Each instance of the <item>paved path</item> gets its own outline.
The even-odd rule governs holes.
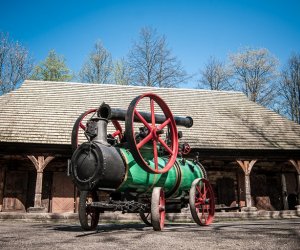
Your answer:
[[[151,227],[147,227],[142,224],[99,224],[97,231],[87,232],[82,231],[79,225],[73,224],[38,223],[15,221],[0,221],[0,249],[115,249],[138,249],[142,250],[149,249],[217,249],[224,249],[228,250],[237,249],[300,249],[300,219],[294,219],[290,220],[241,221],[216,223],[208,227],[199,227],[194,224],[170,224],[161,232],[154,232]]]

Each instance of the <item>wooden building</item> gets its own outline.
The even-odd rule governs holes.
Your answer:
[[[255,206],[259,209],[273,210],[292,209],[299,203],[300,185],[300,126],[261,106],[248,100],[245,95],[239,92],[233,92],[187,89],[164,89],[143,87],[55,82],[25,81],[19,89],[0,97],[0,211],[23,211],[72,212],[76,210],[77,192],[66,172],[68,160],[71,156],[70,140],[73,123],[80,114],[90,108],[96,108],[104,101],[113,107],[126,109],[133,98],[145,92],[154,92],[161,96],[168,104],[174,115],[191,116],[195,120],[192,129],[182,128],[183,138],[193,149],[190,157],[198,156],[206,169],[216,195],[216,203],[228,206]]]

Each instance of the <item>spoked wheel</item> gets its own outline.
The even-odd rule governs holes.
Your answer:
[[[76,150],[79,145],[78,146],[78,141],[79,129],[81,129],[84,131],[86,130],[86,126],[83,122],[84,119],[89,115],[93,113],[93,115],[96,114],[97,110],[98,109],[91,109],[83,113],[78,117],[73,126],[72,133],[71,141],[72,149],[73,153]],[[116,130],[112,135],[114,137],[118,136],[119,140],[120,142],[123,136],[122,133],[122,128],[118,121],[114,120],[112,120],[112,122]]]
[[[146,171],[152,173],[159,174],[167,172],[173,165],[176,160],[178,152],[178,137],[176,124],[173,116],[167,104],[158,96],[152,93],[146,93],[133,99],[128,108],[125,121],[125,125],[129,146],[132,154],[137,163]],[[143,114],[143,112],[139,112],[138,104],[143,99],[149,99],[150,101],[150,106],[151,116],[146,118]],[[136,133],[134,123],[139,122],[143,124],[148,131],[145,137],[138,141],[136,139]],[[151,145],[153,154],[153,166],[150,165],[149,160],[142,155],[141,151],[146,144]],[[167,155],[167,163],[163,166],[159,166],[158,161],[158,148],[159,144],[163,148]],[[156,125],[157,122],[155,116],[155,105],[157,105],[164,114],[165,120],[160,124]],[[161,136],[164,132],[165,127],[168,132],[168,137],[165,141]]]
[[[142,220],[146,225],[151,226],[152,226],[151,219],[151,215],[150,211],[149,213],[140,212],[139,214]]]
[[[91,202],[96,201],[98,201],[97,193],[96,192],[82,191],[80,192],[79,207],[79,219],[81,226],[84,230],[93,230],[97,227],[99,220],[99,211],[95,208],[90,207]]]
[[[199,178],[194,180],[191,186],[189,197],[189,201],[191,213],[194,220],[198,225],[202,225],[203,226],[211,224],[214,218],[215,209],[214,194],[211,186],[207,179]]]
[[[154,230],[156,231],[160,231],[164,228],[165,214],[165,197],[163,189],[160,187],[155,187],[153,190],[152,194],[151,203],[151,222]]]

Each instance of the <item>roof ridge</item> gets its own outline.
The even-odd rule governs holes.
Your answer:
[[[175,88],[176,87],[171,88],[161,87],[143,86],[133,85],[127,85],[107,84],[91,83],[75,82],[71,82],[53,81],[49,81],[31,80],[25,80],[21,86],[20,89],[25,83],[26,85],[31,83],[40,84],[48,83],[55,84],[62,84],[71,85],[69,84],[84,85],[101,86],[101,87],[105,86],[114,87],[136,88],[145,88],[157,90],[176,90],[204,92],[219,93],[226,93],[239,94],[244,95],[244,93],[240,91],[228,90],[211,90],[207,89],[187,88],[183,88],[179,87]]]

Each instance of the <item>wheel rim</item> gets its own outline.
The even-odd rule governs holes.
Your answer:
[[[146,171],[152,173],[158,174],[167,172],[175,163],[178,152],[178,137],[176,124],[172,114],[169,108],[165,102],[158,96],[152,93],[147,93],[137,97],[133,100],[129,106],[125,122],[126,126],[126,130],[129,135],[127,139],[133,156],[137,163]],[[140,101],[145,98],[150,98],[150,103],[151,121],[149,124],[143,117],[138,110],[138,105]],[[136,141],[134,127],[134,121],[138,120],[147,128],[148,132],[147,136],[138,142]],[[153,168],[149,163],[147,159],[145,159],[141,152],[142,148],[147,144],[148,144],[152,143],[153,161]],[[159,144],[166,151],[168,155],[166,164],[163,166],[159,165],[158,160],[159,157],[157,147]],[[162,124],[156,125],[155,116],[155,104],[157,104],[163,112],[165,116],[166,120]],[[164,128],[168,128],[169,134],[169,142],[164,141],[161,137],[161,132]]]
[[[207,225],[211,224],[214,218],[215,207],[213,190],[208,180],[204,179],[196,179],[193,183],[191,188],[190,195],[190,207],[192,214],[193,217],[196,223],[200,225]]]
[[[142,220],[146,225],[151,226],[152,226],[151,219],[151,215],[150,211],[149,213],[146,213],[140,212],[140,216]]]
[[[98,222],[97,218],[98,214],[95,208],[91,207],[91,203],[93,202],[93,197],[89,196],[87,196],[86,201],[86,219],[91,228],[95,228],[97,226]]]
[[[79,129],[82,129],[84,132],[86,129],[86,125],[83,124],[83,121],[89,114],[98,112],[97,111],[97,109],[90,109],[80,115],[75,122],[73,126],[71,141],[72,149],[73,153],[76,150],[79,145],[78,146],[78,141]],[[120,142],[123,137],[122,130],[122,128],[118,121],[114,120],[112,120],[112,124],[113,124],[116,130],[112,135],[114,137],[118,136]]]
[[[153,190],[152,194],[151,205],[151,220],[153,228],[156,231],[160,231],[164,228],[165,218],[165,197],[163,189],[160,187],[155,187]]]
[[[165,214],[165,196],[162,188],[160,191],[159,207],[160,219],[160,226],[162,230],[164,228]]]
[[[114,137],[118,136],[119,140],[120,143],[123,138],[122,129],[122,128],[120,124],[117,120],[112,120],[112,122],[116,130],[112,135]]]
[[[96,192],[94,192],[82,191],[80,195],[79,213],[79,217],[80,223],[83,229],[86,230],[92,230],[96,228],[98,224],[99,220],[99,210],[98,212],[96,208],[91,207],[91,203],[94,201],[98,201],[97,195]]]

